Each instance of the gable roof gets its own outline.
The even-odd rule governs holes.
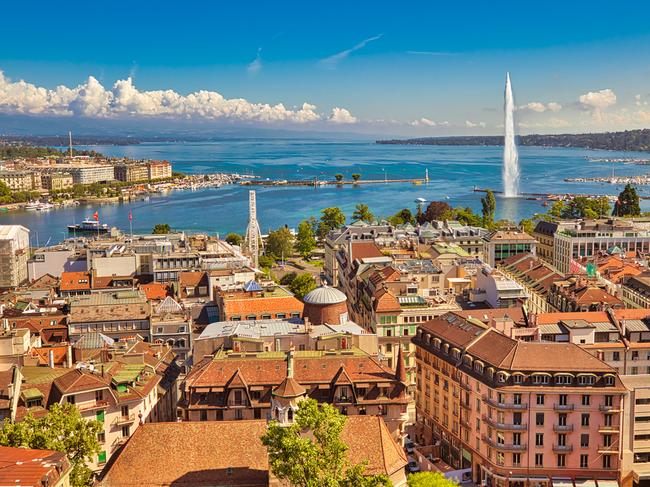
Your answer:
[[[75,271],[73,272],[62,272],[61,276],[60,289],[62,291],[89,291],[91,288],[90,279],[91,275],[90,272],[82,271]]]

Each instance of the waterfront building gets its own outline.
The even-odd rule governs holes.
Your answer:
[[[77,296],[70,298],[70,308],[68,322],[70,338],[73,340],[87,333],[99,332],[117,340],[128,337],[139,336],[146,341],[150,341],[150,305],[147,301],[145,294],[139,290],[126,290],[117,292],[94,293],[84,296]]]
[[[119,181],[132,183],[135,182],[143,182],[149,180],[149,168],[147,164],[136,162],[130,163],[118,164],[114,166],[114,178]]]
[[[379,416],[383,418],[393,438],[401,442],[405,424],[408,418],[407,407],[411,401],[406,392],[404,367],[398,365],[396,372],[384,366],[374,357],[354,348],[340,351],[314,351],[243,353],[222,350],[196,364],[183,383],[181,407],[184,420],[197,421],[214,421],[250,419],[270,419],[272,415],[272,401],[274,393],[287,376],[288,370],[292,370],[294,380],[306,391],[306,395],[318,401],[333,404],[344,414],[351,416],[360,415]]]
[[[38,417],[44,415],[52,404],[74,404],[85,419],[101,421],[103,427],[99,439],[101,451],[87,465],[96,472],[100,471],[116,451],[120,448],[139,426],[146,422],[175,420],[177,399],[176,386],[178,372],[171,349],[163,345],[146,344],[137,338],[126,341],[116,342],[108,349],[102,347],[93,359],[93,363],[81,362],[73,369],[70,363],[67,368],[34,366],[14,367],[11,376],[5,375],[4,380],[10,379],[10,383],[0,385],[9,392],[10,408],[9,417],[16,421],[21,421],[29,414]]]
[[[413,340],[417,348],[418,384],[416,407],[418,425],[425,442],[440,442],[442,459],[454,468],[471,472],[473,481],[492,486],[551,486],[563,479],[588,479],[616,482],[620,468],[621,434],[620,414],[624,401],[625,389],[614,369],[573,343],[545,343],[514,340],[489,327],[450,313],[422,325]]]
[[[554,265],[560,272],[567,273],[572,270],[572,263],[583,257],[590,257],[609,250],[613,253],[625,253],[632,252],[646,254],[650,253],[650,231],[644,226],[631,221],[614,219],[600,220],[583,220],[572,222],[562,222],[554,235]]]
[[[148,177],[149,181],[173,177],[172,176],[172,165],[167,161],[150,161],[146,164],[148,171]]]
[[[69,173],[52,173],[46,172],[41,175],[42,186],[46,189],[50,191],[61,191],[73,188],[74,182],[73,176]]]
[[[484,259],[487,264],[494,267],[502,261],[512,256],[523,253],[530,253],[536,256],[537,240],[526,233],[518,230],[497,230],[485,236],[484,251]]]
[[[526,303],[526,307],[529,313],[543,313],[559,311],[550,301],[550,293],[552,285],[555,281],[562,280],[566,277],[561,274],[545,261],[529,253],[522,253],[510,257],[502,261],[498,268],[504,274],[518,283],[523,286],[527,295]]]
[[[456,221],[444,221],[425,222],[417,230],[420,243],[445,243],[460,247],[468,255],[476,258],[483,259],[484,243],[484,239],[488,233],[487,229],[462,224]]]
[[[219,291],[215,297],[215,301],[218,309],[218,321],[260,320],[275,319],[300,318],[303,313],[303,303],[284,287],[276,285],[263,288],[255,281],[250,281],[239,290]]]
[[[71,485],[70,477],[72,470],[72,465],[67,457],[66,453],[50,450],[0,446],[0,485],[7,485],[26,487],[67,487]]]
[[[74,185],[75,184],[82,184],[86,185],[99,182],[109,182],[115,180],[113,166],[109,165],[62,165],[58,167],[58,171],[64,170],[66,172],[72,175]]]
[[[15,288],[28,280],[28,273],[27,262],[29,258],[29,231],[26,227],[19,225],[0,225],[0,288]]]
[[[125,487],[135,485],[175,485],[183,483],[198,487],[209,487],[217,485],[221,487],[278,487],[283,484],[271,474],[268,459],[268,453],[260,439],[267,429],[267,422],[263,420],[227,421],[201,423],[187,422],[146,424],[139,428],[103,474],[99,487]],[[347,418],[341,433],[341,440],[348,446],[347,459],[351,464],[365,464],[365,473],[369,475],[385,475],[394,487],[406,487],[405,467],[408,462],[402,448],[391,438],[382,419],[370,416],[355,416]],[[160,453],[161,439],[164,439],[164,455]],[[148,468],[133,468],[144,464]]]
[[[30,191],[42,188],[41,187],[40,182],[40,177],[38,180],[38,185],[36,185],[37,176],[32,171],[16,171],[0,170],[0,181],[4,183],[11,191]]]

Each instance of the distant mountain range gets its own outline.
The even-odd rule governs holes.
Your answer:
[[[536,134],[517,136],[518,144],[524,146],[567,147],[621,151],[650,151],[650,128],[618,132],[574,134],[540,135]],[[503,136],[454,136],[450,137],[434,137],[401,139],[377,140],[376,144],[413,145],[463,145],[498,146],[503,145]]]

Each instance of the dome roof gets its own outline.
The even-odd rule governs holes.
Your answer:
[[[346,295],[337,289],[335,288],[324,285],[313,290],[303,297],[303,299],[306,304],[323,305],[337,304],[347,300]]]

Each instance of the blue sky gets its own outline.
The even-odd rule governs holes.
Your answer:
[[[11,2],[3,7],[4,26],[0,32],[0,112],[48,116],[100,118],[187,118],[221,123],[419,135],[470,134],[500,134],[504,74],[509,69],[519,110],[517,116],[520,132],[582,132],[644,127],[650,120],[650,26],[650,4],[646,2],[454,2],[181,2]],[[187,96],[202,90],[220,95]],[[173,90],[173,94],[150,93],[157,90]]]

